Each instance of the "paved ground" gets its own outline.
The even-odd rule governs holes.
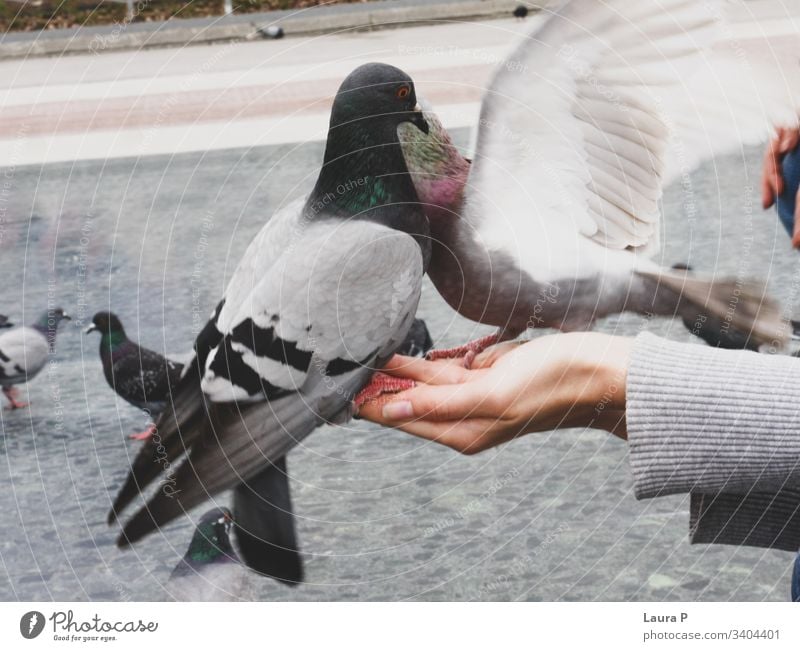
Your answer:
[[[340,56],[352,64],[364,57],[365,43],[420,75],[452,85],[444,90],[430,82],[430,93],[451,106],[451,126],[475,104],[478,82],[464,83],[467,72],[489,74],[482,52],[499,53],[517,26],[510,21],[453,27],[455,51],[399,51],[400,46],[427,47],[443,34],[426,28],[333,39],[324,54],[286,43],[109,55],[100,58],[0,63],[0,77],[6,85],[0,117],[4,217],[0,234],[0,311],[30,318],[54,299],[78,317],[61,335],[53,365],[29,386],[31,409],[0,414],[0,505],[5,516],[0,546],[0,599],[150,599],[163,597],[161,586],[192,535],[188,520],[177,521],[130,552],[118,552],[103,517],[137,447],[124,436],[143,425],[141,412],[120,403],[104,383],[95,340],[78,334],[87,317],[112,303],[136,338],[155,349],[183,353],[192,337],[194,312],[207,313],[221,292],[233,264],[276,205],[308,188],[321,155],[321,143],[304,141],[318,131]],[[786,600],[792,555],[768,551],[687,545],[687,500],[679,496],[639,503],[633,497],[625,444],[600,432],[570,430],[529,437],[492,453],[466,458],[401,434],[358,423],[348,428],[323,428],[291,455],[290,466],[301,540],[308,564],[308,584],[294,591],[262,580],[253,587],[261,599]],[[736,273],[746,259],[755,275],[769,277],[773,291],[800,313],[793,281],[800,269],[774,216],[753,208],[759,149],[699,169],[692,179],[696,214],[688,214],[680,188],[670,187],[665,202],[665,262],[688,261],[700,270]],[[427,285],[420,311],[441,346],[479,334],[473,325],[455,316]],[[295,91],[315,109],[278,126],[286,105],[272,113],[272,101],[291,102]],[[679,340],[690,338],[680,324],[658,319],[645,327]],[[633,334],[641,325],[638,319],[619,317],[600,324],[601,329]],[[252,88],[252,99],[217,100],[218,93]],[[251,103],[266,113],[229,121]],[[465,145],[469,131],[457,128],[455,135]],[[262,137],[270,123],[279,136]]]

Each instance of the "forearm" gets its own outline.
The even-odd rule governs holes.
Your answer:
[[[679,344],[645,334],[635,340],[628,370],[626,386],[626,420],[636,495],[640,498],[683,492],[744,494],[752,491],[776,493],[786,488],[800,485],[800,360],[791,357],[722,350],[696,345]]]

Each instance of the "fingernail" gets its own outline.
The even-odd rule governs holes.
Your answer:
[[[385,419],[392,420],[401,420],[411,418],[413,417],[413,407],[411,402],[407,401],[397,401],[388,403],[383,407],[382,414]]]

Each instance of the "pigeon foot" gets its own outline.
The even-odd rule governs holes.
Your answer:
[[[18,392],[17,388],[11,387],[1,389],[9,402],[7,409],[10,410],[18,409],[28,407],[30,403],[21,402],[17,400]]]
[[[148,440],[152,437],[156,430],[155,424],[151,424],[146,430],[129,435],[129,439],[134,440],[144,441]]]
[[[406,378],[397,378],[381,372],[376,372],[373,376],[372,380],[358,393],[353,401],[356,415],[361,407],[378,399],[382,396],[388,394],[393,394],[413,388],[416,384],[414,381]]]
[[[432,350],[427,353],[425,357],[428,361],[434,361],[442,359],[454,359],[463,358],[465,368],[470,369],[476,356],[491,346],[499,342],[501,334],[498,332],[472,341],[464,345],[448,349]]]

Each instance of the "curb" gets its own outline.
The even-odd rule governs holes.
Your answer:
[[[512,10],[521,3],[517,0],[383,0],[378,2],[321,6],[300,10],[287,10],[196,19],[175,19],[157,23],[119,23],[115,25],[33,32],[9,32],[0,37],[0,60],[72,53],[79,54],[159,47],[258,39],[257,29],[278,23],[289,37],[324,33],[389,28],[451,20],[472,20],[511,15]],[[530,6],[534,12],[538,7]]]

